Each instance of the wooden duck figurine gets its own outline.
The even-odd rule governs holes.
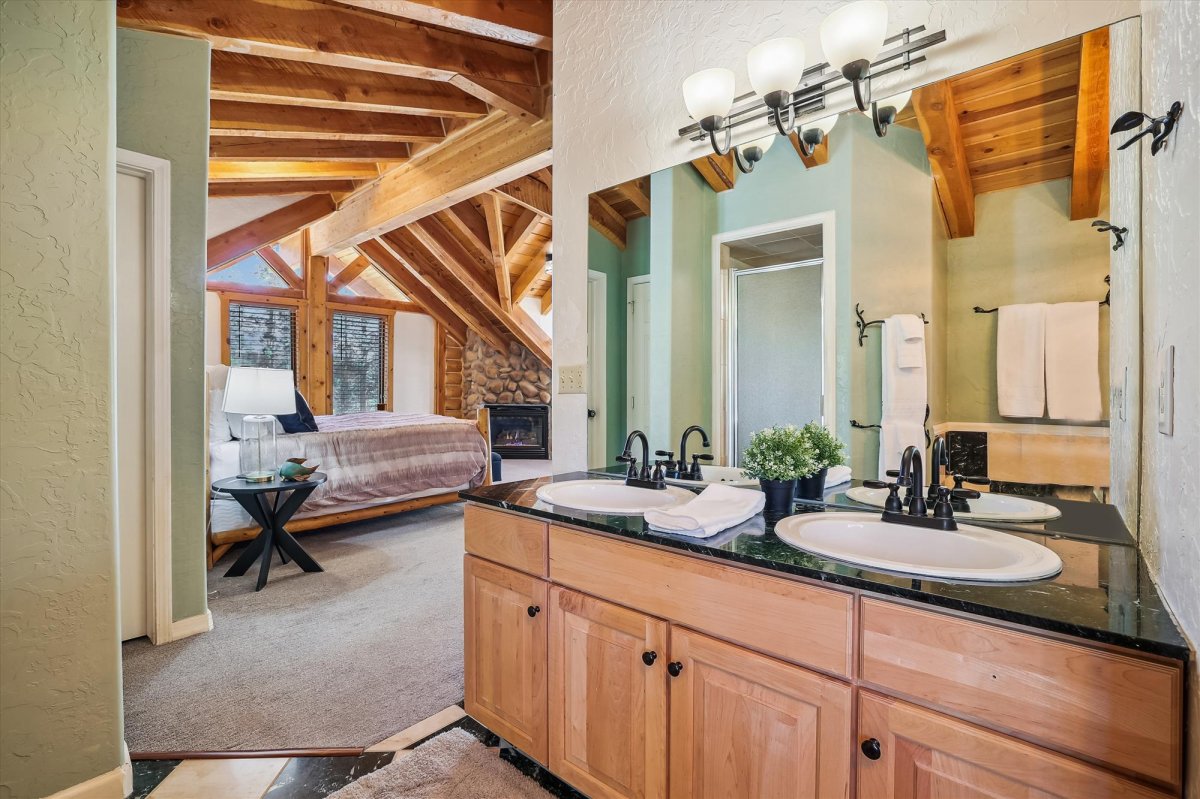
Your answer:
[[[280,476],[283,480],[294,481],[305,481],[312,474],[316,471],[319,465],[310,467],[304,465],[305,458],[289,458],[279,469]]]

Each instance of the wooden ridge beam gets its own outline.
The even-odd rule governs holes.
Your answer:
[[[372,239],[357,245],[358,251],[369,259],[402,290],[404,294],[420,305],[446,330],[449,335],[461,344],[465,344],[467,327],[465,320],[447,306],[392,252],[380,240]]]
[[[404,161],[410,156],[410,144],[405,142],[375,142],[311,139],[286,139],[216,135],[209,138],[210,158],[228,161],[309,161],[329,162],[334,161]]]
[[[552,50],[552,0],[523,0],[515,3],[502,0],[340,0],[345,4],[368,10],[461,31],[465,33],[545,50]]]
[[[494,112],[381,176],[367,187],[345,200],[338,211],[314,227],[312,232],[314,252],[329,253],[410,223],[546,166],[551,163],[552,121],[545,120],[529,125],[502,113]]]
[[[207,269],[211,271],[224,264],[248,254],[265,245],[276,241],[333,212],[335,205],[329,194],[318,194],[304,199],[251,221],[229,231],[210,238],[207,243]]]
[[[692,165],[714,192],[722,192],[734,188],[737,179],[738,171],[731,151],[724,156],[719,156],[712,152],[692,161]]]
[[[380,173],[375,162],[319,162],[297,161],[233,161],[209,160],[209,183],[216,183],[238,181],[267,181],[290,180],[314,181],[333,180],[374,179]]]
[[[525,176],[506,182],[496,187],[495,191],[509,200],[533,211],[543,216],[552,217],[552,197],[551,188],[545,183],[533,176]]]
[[[488,227],[490,246],[490,254],[493,261],[497,288],[497,294],[501,307],[508,312],[512,312],[513,304],[511,289],[511,281],[504,238],[503,221],[500,204],[502,200],[494,194],[484,198],[484,213]]]
[[[289,288],[304,291],[304,284],[302,279],[270,245],[258,248],[255,252],[258,256],[263,259],[276,274],[287,283]]]
[[[329,294],[333,294],[356,279],[372,264],[367,256],[360,255],[340,270],[331,279],[328,285]]]
[[[590,225],[621,250],[626,248],[627,227],[625,219],[596,193],[591,193],[588,198],[589,220]]]
[[[440,119],[432,117],[268,104],[213,100],[210,104],[210,130],[212,135],[247,136],[263,138],[309,139],[352,141],[437,142],[445,138],[445,130]]]
[[[385,74],[364,70],[333,67],[317,64],[214,50],[211,59],[211,99],[326,108],[452,118],[474,118],[487,115],[487,104],[449,83]]]
[[[1094,218],[1099,215],[1104,176],[1108,167],[1109,151],[1109,32],[1106,27],[1082,34],[1070,204],[1070,220]]]
[[[353,192],[356,187],[356,182],[350,179],[338,180],[318,180],[299,179],[293,180],[259,181],[241,181],[214,183],[208,184],[208,197],[234,197],[315,194],[337,194]]]
[[[943,81],[917,90],[913,93],[912,104],[925,142],[937,193],[950,238],[968,237],[974,235],[975,217],[975,193],[970,174],[952,91],[948,81]]]

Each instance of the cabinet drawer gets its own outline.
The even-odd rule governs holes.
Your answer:
[[[527,517],[500,511],[495,511],[468,504],[465,510],[465,550],[472,554],[538,576],[545,576],[547,572],[547,524]]]
[[[586,592],[795,663],[808,665],[834,675],[851,675],[852,618],[853,597],[848,594],[798,583],[708,561],[551,526],[550,531],[550,580]]]
[[[938,707],[965,718],[1175,786],[1181,781],[1182,673],[1177,667],[882,601],[862,599],[860,680]]]

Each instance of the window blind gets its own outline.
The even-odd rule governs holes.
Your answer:
[[[341,414],[373,411],[387,407],[388,326],[386,317],[370,314],[334,312],[332,322],[333,414]]]
[[[264,306],[234,302],[229,302],[229,333],[230,367],[255,367],[292,370],[295,375],[295,350],[296,316],[295,308],[288,306]]]

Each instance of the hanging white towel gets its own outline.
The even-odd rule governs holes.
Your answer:
[[[900,332],[896,342],[897,350],[897,366],[902,369],[915,368],[924,368],[926,363],[925,326],[922,318],[912,314],[901,314],[889,317],[887,321],[892,324],[892,329]]]
[[[694,500],[663,510],[649,510],[644,513],[644,519],[652,530],[698,538],[707,538],[726,528],[741,524],[762,511],[765,504],[765,494],[760,491],[712,483]]]
[[[884,322],[881,336],[882,396],[880,423],[879,476],[881,480],[888,470],[898,469],[901,456],[907,446],[912,445],[924,451],[924,421],[927,404],[927,375],[925,367],[901,368],[898,363],[899,347],[904,335],[891,318]]]
[[[1081,422],[1101,420],[1101,400],[1099,370],[1099,303],[1094,301],[1051,304],[1047,307],[1045,319],[1045,373],[1048,416],[1053,419]]]
[[[998,313],[997,336],[997,393],[999,415],[1007,417],[1042,417],[1045,404],[1045,331],[1046,303],[1000,306]]]

